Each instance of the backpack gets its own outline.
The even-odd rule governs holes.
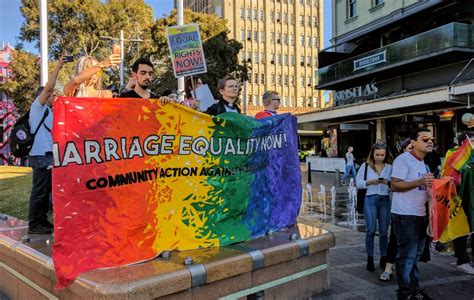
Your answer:
[[[49,113],[49,109],[46,109],[42,118],[38,126],[32,135],[30,130],[29,119],[30,111],[29,111],[18,119],[18,120],[13,126],[10,135],[9,139],[9,143],[11,154],[15,157],[20,158],[28,155],[30,151],[33,146],[35,136],[43,124],[47,130],[51,131],[44,123],[45,120]]]

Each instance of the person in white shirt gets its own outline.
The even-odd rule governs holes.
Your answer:
[[[420,256],[424,249],[426,234],[426,223],[427,225],[425,204],[427,201],[427,188],[430,188],[434,177],[429,171],[423,160],[426,154],[432,151],[433,147],[433,136],[429,129],[421,127],[416,129],[410,134],[410,138],[413,150],[400,155],[395,159],[392,170],[392,178],[391,187],[393,191],[392,204],[391,212],[395,235],[397,239],[397,244],[398,250],[396,258],[396,269],[398,285],[397,295],[398,299],[412,299],[410,298],[422,299],[426,296],[420,289],[420,276],[417,265]]]
[[[392,165],[393,158],[386,148],[385,143],[377,143],[372,146],[366,162],[359,169],[356,179],[357,188],[362,189],[367,189],[364,204],[364,214],[366,226],[366,234],[365,241],[367,257],[367,270],[371,271],[375,271],[374,262],[374,240],[377,224],[379,229],[380,266],[385,266],[388,242],[388,230],[390,222],[390,212],[391,206],[389,184],[391,177]],[[364,178],[366,167],[367,172],[366,181]]]
[[[354,176],[354,180],[356,176],[355,162],[354,164],[353,146],[349,146],[345,155],[345,163],[346,161],[345,168],[345,173],[341,180],[343,185],[345,185],[347,184],[345,180],[352,174]]]
[[[53,143],[51,133],[53,122],[53,112],[51,108],[53,101],[56,96],[55,85],[59,72],[66,61],[63,55],[57,62],[44,88],[39,95],[33,102],[30,109],[29,122],[31,133],[34,133],[45,116],[44,122],[38,130],[32,147],[29,154],[29,163],[33,170],[32,189],[29,204],[29,216],[28,233],[33,234],[47,234],[52,232],[53,225],[48,221],[47,216],[49,208],[49,199],[52,188],[52,179]]]

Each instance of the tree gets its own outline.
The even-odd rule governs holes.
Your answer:
[[[37,57],[23,50],[13,50],[12,55],[11,62],[9,67],[12,71],[12,78],[7,80],[4,84],[0,85],[0,90],[6,93],[12,100],[21,113],[27,112],[34,98],[36,90],[39,86],[39,77],[40,77]]]
[[[208,85],[215,96],[219,95],[217,88],[217,84],[218,80],[226,75],[236,73],[236,78],[243,78],[247,73],[247,66],[239,63],[238,58],[238,53],[242,48],[242,44],[237,41],[228,39],[228,31],[226,25],[226,20],[223,20],[214,15],[193,12],[187,9],[184,14],[185,18],[185,23],[195,23],[199,24],[201,37],[207,66],[207,73],[198,75]],[[155,24],[151,28],[151,34],[156,50],[151,52],[152,56],[154,62],[159,62],[162,68],[158,68],[157,79],[154,84],[159,94],[166,90],[172,90],[177,88],[177,81],[173,74],[166,34],[166,27],[171,26],[176,26],[177,22],[177,15],[175,9],[170,16],[156,20]]]

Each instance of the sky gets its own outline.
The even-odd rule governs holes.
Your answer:
[[[18,42],[17,38],[20,33],[20,28],[24,20],[19,10],[21,4],[21,0],[0,0],[0,42],[10,43],[13,47]],[[145,0],[145,2],[153,8],[155,18],[161,17],[165,14],[169,14],[172,11],[174,0]],[[324,48],[328,47],[332,29],[331,22],[331,0],[323,0],[324,14]],[[23,43],[26,50],[36,54],[40,51],[34,47],[36,46],[30,43]]]
[[[20,33],[20,28],[24,20],[19,10],[21,4],[21,0],[0,0],[0,42],[5,42],[5,46],[9,42],[13,47],[18,40],[16,39]],[[153,8],[155,18],[161,17],[165,14],[169,14],[173,8],[174,0],[145,0],[145,2]],[[36,54],[40,51],[36,49],[34,44],[24,43],[25,49]]]

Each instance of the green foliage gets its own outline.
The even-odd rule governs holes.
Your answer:
[[[27,112],[34,98],[36,90],[39,86],[39,67],[35,56],[23,50],[16,50],[12,52],[10,68],[12,69],[12,79],[1,85],[0,86],[0,90],[4,91],[14,102],[14,103],[21,113]]]

